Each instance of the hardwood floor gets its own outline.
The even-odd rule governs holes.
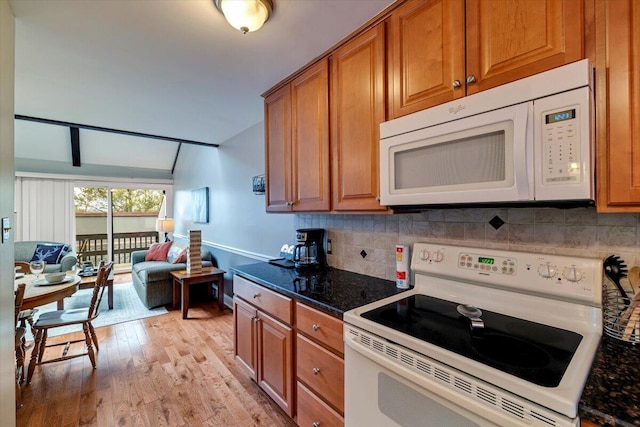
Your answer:
[[[189,310],[189,319],[182,320],[180,310],[171,310],[168,314],[96,329],[100,347],[97,357],[97,370],[92,370],[88,356],[37,367],[31,384],[23,387],[24,408],[17,410],[17,426],[232,426],[296,426],[240,369],[233,358],[233,341],[232,312],[227,308],[222,315],[218,310],[216,301],[193,305]],[[52,338],[48,341],[67,341],[73,334]]]

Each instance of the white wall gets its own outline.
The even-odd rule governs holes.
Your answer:
[[[0,0],[0,217],[9,217],[13,223],[14,199],[14,54],[15,36],[14,17],[8,0]],[[15,334],[13,314],[13,291],[11,286],[0,286],[0,413],[2,417],[1,425],[10,427],[15,426],[14,373],[14,338]],[[14,260],[13,241],[13,231],[10,240],[0,245],[0,282],[4,285],[14,282],[12,269]]]
[[[174,194],[175,198],[174,215],[176,222],[175,235],[187,236],[189,229],[201,229],[203,242],[251,254],[273,257],[278,255],[283,242],[291,243],[295,240],[294,227],[294,216],[290,214],[266,214],[265,209],[265,195],[253,195],[251,177],[265,172],[264,144],[264,123],[260,122],[222,144],[219,148],[184,145],[181,149],[174,174]],[[206,186],[209,186],[209,214],[210,220],[208,224],[197,224],[192,222],[191,213],[190,190]]]

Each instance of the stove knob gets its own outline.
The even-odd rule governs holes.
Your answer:
[[[421,260],[425,260],[423,261],[429,260],[430,256],[430,252],[426,249],[421,251],[420,256]]]
[[[564,269],[563,276],[567,281],[572,282],[579,282],[583,277],[583,272],[578,269],[574,267],[568,267]]]
[[[557,267],[551,265],[547,263],[548,264],[543,264],[539,265],[538,269],[538,273],[541,277],[546,278],[553,278],[557,273]]]
[[[441,251],[437,251],[433,253],[431,257],[434,262],[438,263],[442,261],[444,257],[444,253]]]

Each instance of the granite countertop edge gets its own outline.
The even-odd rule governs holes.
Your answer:
[[[398,289],[393,281],[373,277],[337,269],[331,267],[319,274],[310,273],[300,274],[291,269],[284,268],[263,262],[232,267],[231,272],[282,294],[296,299],[335,317],[342,319],[345,312],[405,291],[405,289]],[[309,278],[315,275],[320,276],[327,281],[319,287],[325,287],[323,292],[314,292],[309,289],[312,285],[305,285],[305,278]],[[298,279],[303,280],[299,283],[301,289],[295,290],[293,283]]]

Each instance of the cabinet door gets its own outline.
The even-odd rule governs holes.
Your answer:
[[[325,58],[291,83],[292,114],[293,202],[293,211],[328,211],[330,207],[329,135],[328,96],[328,62]]]
[[[465,34],[464,0],[410,0],[393,12],[389,20],[388,55],[389,107],[389,120],[464,96],[465,60],[464,34]]]
[[[294,385],[293,370],[293,333],[291,328],[258,310],[258,353],[259,357],[257,381],[260,386],[289,416],[293,416],[293,389]]]
[[[385,34],[383,22],[359,36],[333,53],[331,57],[330,97],[331,111],[332,178],[332,205],[334,210],[384,210],[377,200],[379,193],[379,170],[378,163],[379,125],[385,118],[384,78],[385,74]]]
[[[292,200],[291,173],[291,103],[290,88],[288,84],[265,99],[265,131],[266,183],[266,212],[277,212],[290,211]]]
[[[245,370],[249,373],[250,377],[257,381],[257,330],[256,326],[257,318],[257,312],[253,307],[237,298],[233,298],[234,308],[233,312],[234,316],[234,354],[236,359]]]
[[[467,32],[466,36],[467,54],[467,76],[474,76],[475,82],[467,85],[467,95],[548,70],[584,58],[584,0],[466,0]]]
[[[604,48],[607,52],[598,52],[598,57],[604,62],[598,66],[598,87],[607,89],[598,92],[599,155],[597,168],[598,172],[598,211],[639,211],[640,205],[640,3],[636,0],[617,0],[613,1],[598,2],[597,27],[604,26]],[[603,115],[607,121],[602,120]]]

